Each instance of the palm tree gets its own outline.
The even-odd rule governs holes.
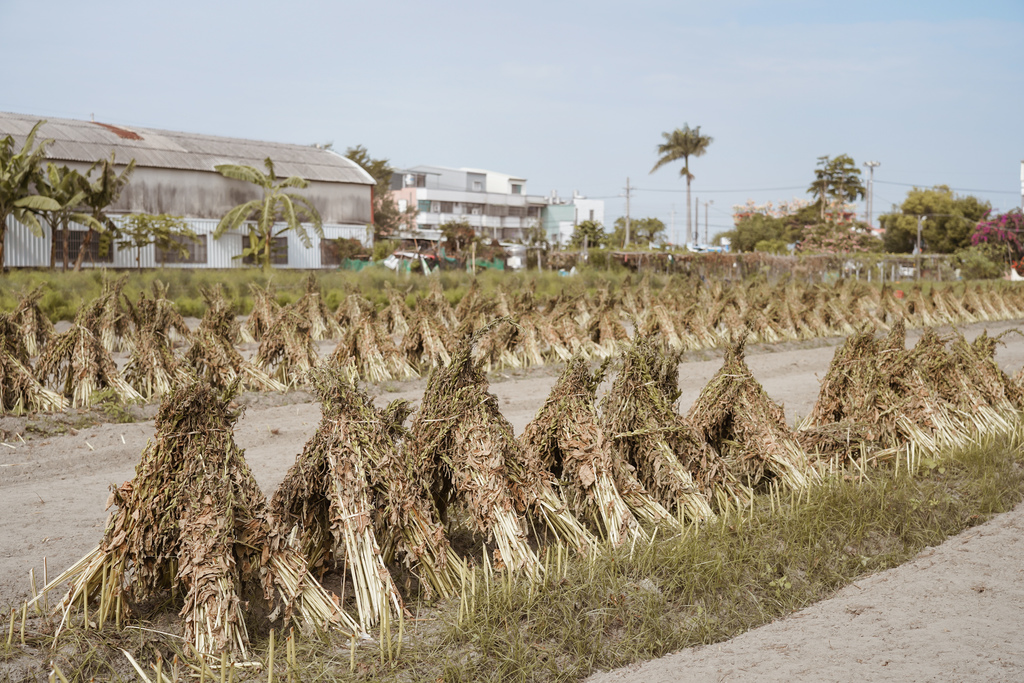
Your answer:
[[[105,230],[116,232],[116,226],[106,213],[106,209],[117,201],[129,181],[136,163],[133,158],[119,175],[115,169],[115,156],[112,152],[110,159],[98,160],[88,171],[85,177],[81,177],[81,188],[85,193],[82,201],[98,224],[102,225]],[[75,272],[80,271],[85,256],[88,251],[95,229],[91,224],[79,250],[74,266]],[[92,181],[92,172],[99,169],[98,179]]]
[[[322,221],[318,211],[309,199],[298,194],[283,191],[288,188],[306,188],[309,182],[295,175],[281,180],[276,174],[272,160],[268,157],[264,162],[267,174],[249,165],[225,164],[216,166],[215,170],[227,178],[253,183],[262,189],[264,195],[259,199],[251,200],[233,208],[221,219],[213,234],[214,239],[219,239],[225,232],[239,228],[246,221],[255,217],[255,224],[250,227],[250,247],[243,252],[243,256],[252,256],[260,261],[265,271],[270,272],[273,239],[289,230],[293,230],[308,249],[312,246],[311,240],[300,219],[305,218],[310,222],[316,234],[323,239]],[[278,221],[283,221],[286,225],[275,233],[274,228]]]
[[[692,227],[691,193],[690,189],[691,181],[695,176],[689,171],[688,160],[690,156],[699,157],[704,155],[708,147],[713,141],[713,137],[700,135],[700,125],[692,129],[685,123],[682,129],[676,129],[670,133],[663,131],[662,136],[665,141],[657,147],[659,158],[650,173],[654,172],[667,163],[682,159],[684,163],[679,175],[686,177],[687,187],[687,224],[686,243],[691,242]]]
[[[36,215],[39,211],[57,209],[56,203],[50,198],[36,194],[33,185],[40,179],[42,162],[45,158],[45,148],[53,140],[45,140],[35,147],[35,137],[38,130],[45,122],[41,120],[33,126],[21,149],[14,151],[14,138],[10,134],[0,140],[0,270],[4,267],[5,240],[8,216],[13,215],[15,219],[26,226],[38,237],[42,237],[43,231]]]
[[[88,183],[78,172],[65,166],[60,167],[48,162],[46,172],[38,180],[39,193],[50,200],[50,205],[41,211],[46,217],[51,229],[51,241],[50,268],[56,268],[56,248],[58,237],[62,238],[62,270],[66,271],[69,263],[70,237],[70,223],[74,221],[93,230],[103,231],[104,226],[90,214],[83,211],[85,207],[84,201],[87,193],[83,186]]]

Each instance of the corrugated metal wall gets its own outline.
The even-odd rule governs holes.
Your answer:
[[[44,237],[33,235],[30,228],[8,216],[4,262],[9,267],[26,267],[47,268],[49,264],[52,232],[43,220]],[[218,241],[211,238],[218,221],[209,219],[185,219],[188,228],[200,235],[207,235],[207,263],[166,264],[167,268],[203,268],[222,269],[244,267],[241,261],[242,245],[242,232],[224,234]],[[298,236],[290,231],[286,233],[288,244],[288,263],[277,268],[314,269],[329,267],[321,264],[320,238],[306,225],[312,243],[309,249],[304,246]],[[82,267],[131,268],[157,268],[155,246],[149,245],[137,252],[133,249],[116,249],[113,262],[93,264],[86,260]],[[372,247],[372,233],[363,225],[323,224],[324,239],[351,238],[357,239],[367,247]],[[71,229],[85,231],[84,226],[72,222]]]

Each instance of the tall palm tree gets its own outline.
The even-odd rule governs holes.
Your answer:
[[[690,243],[692,234],[691,181],[695,176],[690,172],[688,164],[689,157],[699,157],[704,155],[709,145],[713,142],[713,137],[701,135],[699,126],[691,129],[687,123],[682,129],[678,128],[671,132],[662,132],[664,142],[658,146],[657,151],[660,158],[649,173],[653,173],[665,164],[682,159],[684,163],[679,175],[686,177],[687,187],[687,222],[686,243]]]
[[[233,208],[221,219],[213,234],[215,240],[226,232],[236,229],[248,220],[255,217],[255,224],[250,229],[250,248],[244,256],[250,255],[260,261],[265,271],[269,272],[271,265],[273,238],[289,230],[293,230],[308,249],[313,244],[300,219],[305,218],[310,222],[314,231],[319,237],[323,237],[322,220],[318,211],[308,198],[295,193],[285,192],[287,188],[306,188],[309,182],[296,176],[281,179],[276,174],[272,160],[268,157],[264,162],[267,174],[249,165],[226,164],[215,166],[215,170],[225,177],[252,183],[260,187],[264,193],[261,198],[251,200]],[[275,233],[274,228],[278,221],[283,221],[286,225]]]

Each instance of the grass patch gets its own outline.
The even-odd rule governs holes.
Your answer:
[[[542,550],[546,578],[537,584],[477,569],[461,600],[431,605],[409,598],[406,606],[416,617],[406,620],[401,654],[388,660],[374,643],[357,644],[353,668],[349,639],[326,634],[295,640],[294,656],[286,657],[283,638],[278,633],[275,680],[291,680],[476,681],[577,681],[591,673],[661,656],[685,647],[722,641],[830,596],[859,577],[902,564],[924,549],[1014,506],[1024,498],[1024,472],[1020,460],[1023,430],[1013,434],[985,436],[978,444],[926,460],[915,477],[888,469],[836,476],[800,495],[760,495],[751,508],[722,515],[715,521],[654,542],[603,550],[591,558],[580,558],[554,546]],[[149,668],[160,653],[166,673],[175,654],[186,656],[179,639],[134,629],[121,632],[108,631],[63,639],[59,651],[62,671],[121,680],[136,680],[116,647],[124,647]],[[1,650],[8,673],[20,669],[30,655],[16,644]],[[254,650],[265,663],[268,643],[265,628],[253,623]],[[29,629],[29,646],[48,647],[48,638]],[[236,672],[235,680],[267,680],[265,672]],[[175,629],[167,623],[153,625],[158,630]]]

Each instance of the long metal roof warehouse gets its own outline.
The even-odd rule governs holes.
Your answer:
[[[262,195],[255,185],[222,177],[214,168],[220,164],[245,164],[264,171],[264,158],[272,158],[278,177],[298,176],[310,182],[308,189],[296,191],[307,196],[322,215],[324,238],[323,242],[309,229],[313,247],[308,249],[289,230],[275,246],[275,266],[293,268],[318,268],[335,266],[329,241],[339,238],[357,238],[369,247],[372,234],[366,227],[372,223],[373,178],[355,163],[332,150],[302,145],[258,141],[87,121],[48,118],[40,128],[35,141],[52,140],[46,149],[47,161],[84,172],[96,161],[115,155],[117,164],[137,163],[129,185],[108,212],[113,215],[138,213],[180,215],[201,240],[189,246],[189,257],[174,257],[167,265],[220,268],[240,267],[243,245],[249,236],[240,232],[212,240],[212,233],[221,217],[233,207]],[[52,231],[47,227],[43,238],[36,237],[24,226],[9,218],[5,265],[12,267],[42,267],[50,265]],[[40,117],[0,112],[0,138],[11,135],[18,150]],[[102,254],[92,248],[88,265],[115,267],[136,267],[136,251],[111,249]],[[162,261],[152,245],[142,250],[139,266],[150,267]],[[72,234],[84,232],[85,227],[72,225]]]

